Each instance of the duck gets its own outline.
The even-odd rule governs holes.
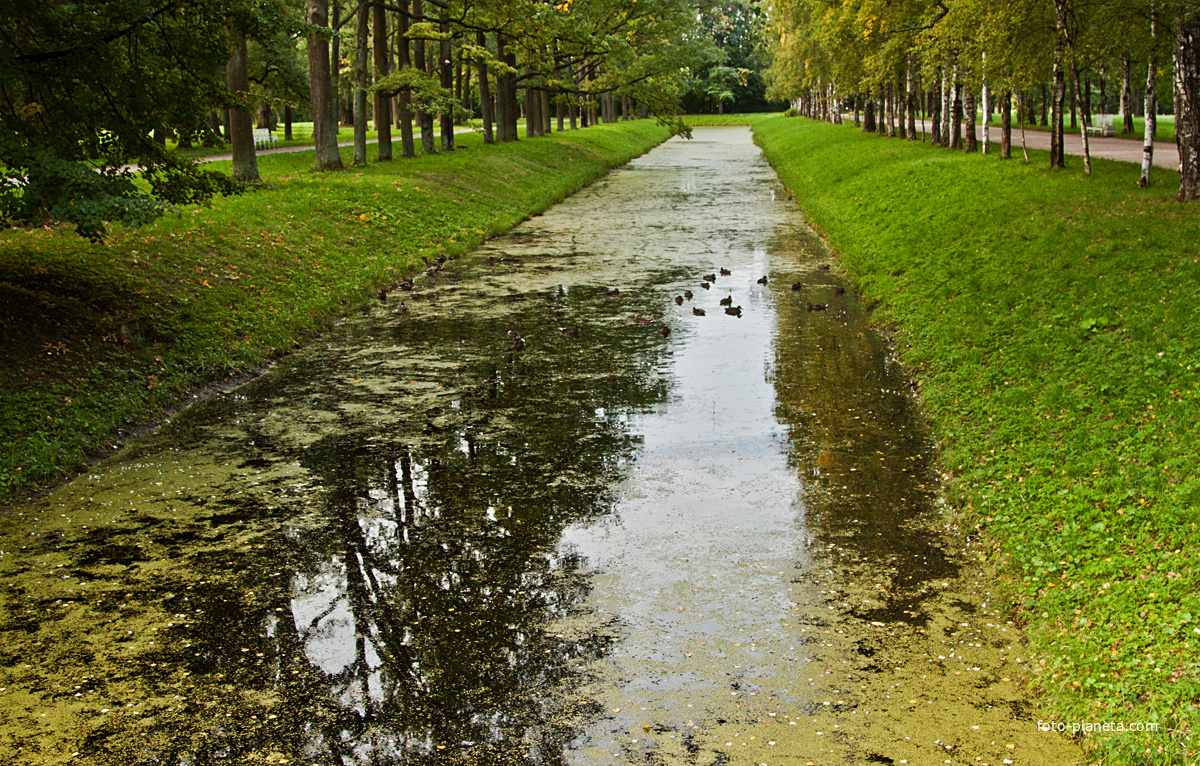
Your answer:
[[[560,332],[569,337],[575,337],[579,336],[580,332],[580,327],[576,326],[567,326],[565,327],[560,327]]]
[[[792,284],[791,289],[793,291],[798,291],[802,290],[804,286],[803,283],[798,282]]]
[[[405,291],[412,290],[414,283],[411,277],[397,284],[398,288]]]
[[[518,333],[514,330],[509,329],[506,334],[508,338],[512,339],[516,339],[520,337]]]
[[[846,289],[841,286],[834,286],[834,295],[843,295],[846,293]]]
[[[706,314],[705,310],[698,307],[693,307],[692,313],[697,316],[705,316]]]
[[[703,275],[703,280],[710,283],[716,281],[716,275],[714,274]]]
[[[477,290],[476,293],[476,297],[478,298],[482,298],[486,297],[486,293],[485,292],[481,290]]]
[[[720,305],[725,306],[732,306],[732,296],[730,295],[719,301]]]
[[[490,257],[486,260],[489,266],[494,266],[500,263],[501,259],[497,257]]]
[[[681,296],[677,296],[674,298],[674,302],[678,305],[683,305],[681,304],[685,301],[682,295]]]
[[[447,257],[444,255],[440,255],[435,258],[435,263],[440,266],[444,264],[447,261]]]
[[[685,299],[691,301],[694,296],[694,295],[690,290],[686,290],[683,295]]]
[[[405,313],[409,312],[409,308],[403,300],[400,305],[400,312]]]
[[[725,308],[724,310],[726,314],[736,316],[740,318],[742,314],[742,307],[739,306],[734,307],[730,306]]]
[[[387,294],[388,294],[386,289],[381,289],[378,293],[377,297],[380,302],[385,303],[387,302]]]
[[[620,295],[620,291],[616,287],[611,289],[606,290],[605,295],[607,297],[616,297]]]
[[[526,346],[526,340],[518,336],[513,343],[513,351],[519,351],[523,350]]]
[[[719,269],[719,273],[724,276],[730,276],[732,272],[731,271],[723,267]]]
[[[768,284],[768,277],[764,275],[756,281],[758,285],[759,284],[765,285]]]
[[[639,325],[649,325],[654,323],[654,320],[643,316],[637,315],[634,319],[635,323]]]
[[[828,264],[821,264],[817,266],[817,269],[823,271],[829,271],[830,269],[830,265]]]
[[[710,290],[710,284],[707,282],[701,282],[700,287],[706,290]]]
[[[826,304],[821,304],[807,303],[806,305],[807,311],[824,311],[828,308]]]
[[[670,328],[666,326],[663,326],[660,331],[662,336],[665,338],[669,336],[671,332]]]

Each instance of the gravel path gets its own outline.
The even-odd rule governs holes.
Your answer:
[[[1090,156],[1139,164],[1142,160],[1142,141],[1124,138],[1089,136]],[[1153,163],[1155,167],[1173,170],[1179,170],[1178,148],[1174,142],[1155,142]],[[1050,150],[1050,135],[1047,131],[1025,130],[1025,142],[1028,149]],[[1066,154],[1083,156],[1082,138],[1077,131],[1069,131],[1064,139]],[[1019,126],[1014,125],[1012,130],[1013,154],[1018,155],[1021,149],[1021,132]],[[990,140],[996,147],[992,150],[998,152],[1001,138],[1001,128],[990,127]],[[982,141],[984,126],[976,126],[977,139]],[[929,131],[928,121],[917,121],[924,124]]]

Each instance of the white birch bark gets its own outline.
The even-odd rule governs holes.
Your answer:
[[[1153,160],[1154,140],[1156,109],[1155,92],[1156,82],[1156,60],[1155,49],[1157,42],[1157,23],[1156,10],[1152,4],[1150,21],[1151,31],[1151,50],[1148,63],[1145,102],[1145,109],[1143,155],[1142,164],[1138,182],[1138,187],[1146,187],[1150,181],[1150,170]]]

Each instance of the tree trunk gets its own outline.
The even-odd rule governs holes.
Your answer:
[[[1145,99],[1145,105],[1143,157],[1138,183],[1138,187],[1147,187],[1150,181],[1150,170],[1152,166],[1157,108],[1155,96],[1156,82],[1156,71],[1157,19],[1156,10],[1152,3],[1151,8],[1150,28],[1151,32],[1151,45],[1147,69],[1147,75]]]
[[[1064,0],[1055,0],[1056,16],[1055,44],[1053,53],[1052,72],[1052,106],[1051,123],[1050,168],[1065,168],[1064,145],[1064,115],[1063,110],[1065,102],[1065,59],[1067,47],[1067,36]]]
[[[291,104],[285,104],[284,109],[284,138],[289,141],[293,139],[293,118]]]
[[[973,90],[968,90],[964,95],[964,100],[963,107],[965,119],[964,120],[964,144],[963,148],[966,153],[975,153],[977,149],[976,122],[976,109],[975,98]]]
[[[501,142],[509,141],[507,130],[508,119],[507,76],[497,71],[496,78],[495,111],[496,121],[496,139]],[[505,62],[505,52],[502,34],[496,33],[496,57],[499,62]]]
[[[1122,132],[1130,134],[1134,133],[1133,111],[1132,107],[1133,101],[1131,82],[1131,61],[1129,52],[1125,52],[1122,57],[1122,87],[1120,99],[1120,107],[1123,124]]]
[[[1088,131],[1088,121],[1086,118],[1079,121],[1079,125],[1084,153],[1084,171],[1086,175],[1091,175],[1090,149]],[[1080,73],[1077,67],[1073,67],[1075,89],[1077,97],[1076,100],[1081,103],[1084,101],[1080,91],[1082,87]]]
[[[1106,66],[1102,64],[1099,69],[1098,89],[1099,103],[1099,114],[1109,114],[1107,94],[1107,70]]]
[[[433,126],[433,115],[426,109],[418,107],[415,111],[416,120],[419,127],[423,154],[436,154],[435,136]],[[413,64],[418,70],[426,74],[430,74],[428,63],[426,39],[416,38],[412,40],[413,46],[412,50]],[[424,16],[423,0],[412,0],[412,9],[413,17],[419,20]]]
[[[370,10],[366,0],[358,0],[356,12],[356,24],[353,102],[354,122],[353,166],[366,166],[367,98],[368,75],[367,77],[368,58],[370,54],[369,41],[369,18]]]
[[[930,131],[930,146],[941,146],[941,102],[940,83],[941,79],[940,75],[935,75],[934,90],[927,91],[927,100],[932,103],[932,108],[926,108],[929,115]]]
[[[1030,162],[1026,143],[1025,126],[1024,116],[1022,117],[1021,124],[1021,137],[1024,162],[1027,166]],[[1024,115],[1024,101],[1026,97],[1023,91],[1020,96],[1021,103],[1017,113]]]
[[[1001,100],[1001,150],[1000,159],[1011,159],[1011,146],[1012,90],[1006,90]]]
[[[309,31],[306,42],[309,68],[310,93],[313,121],[313,134],[315,150],[315,169],[320,170],[334,170],[342,167],[338,145],[336,104],[332,88],[329,45],[325,36],[315,31]],[[306,13],[309,24],[315,27],[328,27],[328,0],[306,0]]]
[[[887,107],[887,124],[886,133],[889,138],[896,138],[895,107],[892,89],[892,84],[890,80],[883,86],[886,99]]]
[[[230,127],[232,150],[232,179],[240,182],[255,183],[260,181],[255,152],[252,118],[248,109],[244,106],[230,107]],[[240,100],[247,99],[249,90],[247,46],[245,37],[229,19],[230,54],[226,69],[226,88]]]
[[[982,141],[982,154],[988,154],[990,150],[990,118],[992,110],[991,94],[988,85],[984,83],[981,90],[982,104],[982,129],[981,133]]]
[[[1070,128],[1075,130],[1078,126],[1077,119],[1077,93],[1079,89],[1079,85],[1075,80],[1075,75],[1073,70],[1069,70],[1064,74],[1072,78],[1068,90],[1069,107],[1070,121]]]
[[[507,121],[506,128],[508,141],[518,141],[518,120],[519,116],[518,91],[515,74],[504,74],[507,85],[505,97]],[[504,59],[506,64],[515,70],[517,65],[516,53],[510,49],[506,49]]]
[[[941,101],[942,123],[939,127],[941,145],[945,147],[952,147],[950,133],[953,110],[952,96],[953,88],[950,71],[946,66],[942,68]]]
[[[481,58],[478,65],[478,79],[480,95],[480,105],[481,117],[483,124],[484,136],[483,140],[485,144],[494,144],[493,125],[493,116],[491,98],[486,62]],[[476,32],[476,43],[479,48],[485,48],[486,42],[485,32]]]
[[[382,2],[376,2],[372,7],[373,45],[374,71],[376,82],[389,74],[387,21],[385,8]],[[389,161],[393,159],[391,132],[392,119],[391,108],[391,97],[377,92],[374,96],[374,116],[378,147],[378,161]]]
[[[1193,7],[1187,11],[1177,10],[1175,22],[1176,29],[1173,85],[1177,103],[1175,129],[1180,160],[1181,184],[1177,199],[1181,201],[1193,201],[1200,198],[1200,13]]]
[[[917,91],[914,76],[915,63],[911,54],[906,61],[906,86],[907,114],[908,127],[907,134],[907,139],[911,141],[916,139],[916,121]]]
[[[1080,113],[1081,119],[1086,126],[1090,127],[1094,125],[1091,100],[1091,83],[1090,74],[1084,73],[1081,85],[1081,92],[1077,99],[1080,104]],[[1077,70],[1076,78],[1080,76]]]
[[[865,105],[864,114],[862,122],[862,131],[872,133],[876,131],[875,110],[875,104],[873,100],[868,100]]]
[[[525,108],[526,138],[533,138],[539,136],[540,120],[540,113],[535,104],[536,95],[536,91],[529,87],[525,87]],[[535,120],[534,116],[535,112],[539,112],[537,119]]]
[[[440,74],[440,84],[444,92],[451,92],[454,84],[454,70],[452,57],[448,11],[443,6],[439,11],[439,32],[444,36],[439,42],[439,56],[438,67]],[[451,152],[455,150],[454,131],[454,107],[448,105],[440,110],[440,129],[441,147],[443,151]]]
[[[341,123],[343,98],[341,93],[340,68],[340,36],[341,22],[342,0],[333,0],[333,11],[331,26],[334,31],[332,36],[330,48],[330,63],[332,98],[334,108],[335,120]]]
[[[542,123],[541,127],[543,135],[548,135],[552,133],[552,127],[550,101],[551,95],[549,91],[541,90],[539,93],[539,104],[541,108],[541,117]]]
[[[953,103],[951,119],[951,136],[950,149],[963,149],[963,143],[962,129],[964,112],[963,97],[963,84],[957,80],[957,65],[952,89],[953,95]]]
[[[413,130],[413,115],[410,107],[411,101],[411,92],[406,89],[397,93],[397,109],[401,134],[402,156],[410,158],[415,156],[415,148]],[[410,40],[405,36],[409,28],[408,5],[408,0],[403,0],[401,11],[397,13],[397,64],[400,71],[412,66]]]

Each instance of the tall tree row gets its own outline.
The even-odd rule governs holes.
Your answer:
[[[400,154],[413,157],[418,133],[423,153],[455,150],[454,126],[473,113],[484,118],[486,140],[515,141],[522,116],[530,138],[551,132],[557,115],[561,130],[640,115],[673,119],[693,68],[716,59],[715,45],[700,23],[702,0],[232,0],[185,0],[147,4],[136,0],[76,0],[70,3],[10,3],[0,18],[0,32],[6,42],[0,54],[0,229],[71,221],[81,235],[100,240],[113,220],[138,226],[175,207],[231,193],[258,178],[253,127],[274,127],[281,116],[289,133],[295,105],[312,113],[316,169],[339,169],[338,126],[343,121],[355,124],[354,164],[367,162],[366,126],[373,119],[379,142],[377,158],[387,162],[392,156],[392,127],[400,132]],[[234,155],[233,178],[207,169],[166,149],[171,135],[183,146],[229,141]]]
[[[1145,158],[1139,183],[1149,183],[1156,117],[1164,108],[1174,111],[1182,177],[1179,200],[1195,200],[1200,194],[1200,8],[1190,0],[1013,0],[1001,4],[984,0],[771,0],[769,96],[788,99],[801,114],[834,122],[850,112],[864,129],[913,140],[920,114],[932,144],[967,151],[978,151],[973,120],[981,107],[985,126],[995,115],[1001,123],[1001,158],[1011,157],[1014,130],[1032,122],[1051,131],[1050,165],[1066,167],[1066,134],[1076,132],[1084,141],[1084,172],[1090,172],[1088,128],[1098,126],[1099,114],[1113,120],[1114,129],[1132,135],[1135,115],[1145,119]]]

